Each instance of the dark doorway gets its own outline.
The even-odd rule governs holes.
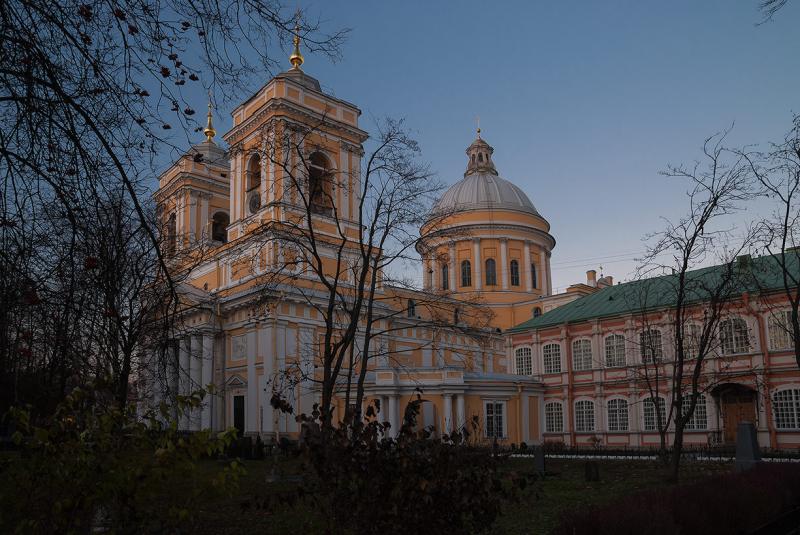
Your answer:
[[[244,431],[245,414],[244,401],[245,397],[240,395],[233,397],[233,414],[234,426],[237,430],[239,436],[243,436]]]
[[[756,423],[756,391],[746,386],[738,384],[724,384],[718,386],[712,391],[712,395],[717,398],[722,426],[722,436],[724,443],[733,445],[736,441],[736,436],[739,423],[744,422]]]

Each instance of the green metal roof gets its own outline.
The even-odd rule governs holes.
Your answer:
[[[526,321],[510,329],[509,332],[517,332],[622,315],[638,312],[673,307],[676,301],[679,278],[676,274],[656,277],[610,286],[556,308],[538,317]],[[727,298],[737,297],[744,293],[768,292],[783,289],[782,273],[778,262],[774,256],[751,257],[745,256],[737,259],[734,266],[734,277],[723,296]],[[686,290],[687,302],[694,303],[706,300],[719,287],[727,265],[723,264],[686,272]],[[800,251],[787,251],[785,257],[790,278],[796,281],[800,278]]]

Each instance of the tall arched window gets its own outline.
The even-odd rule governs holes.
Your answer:
[[[653,329],[640,332],[640,347],[642,362],[645,363],[656,363],[661,362],[663,355],[661,330]]]
[[[461,263],[461,287],[467,287],[471,286],[471,264],[469,260],[463,260]]]
[[[413,318],[416,317],[416,304],[414,300],[409,298],[408,303],[407,310],[407,314],[409,318]]]
[[[211,240],[225,243],[227,240],[227,228],[229,225],[229,216],[223,212],[218,212],[213,215],[212,219]]]
[[[519,264],[517,260],[511,260],[510,265],[510,278],[512,286],[520,286],[520,281]]]
[[[545,419],[545,433],[559,433],[563,432],[563,407],[561,402],[549,402],[544,405]]]
[[[611,334],[605,338],[605,357],[606,367],[622,367],[626,365],[625,348],[625,340],[623,335],[619,334]]]
[[[616,432],[624,431],[628,431],[628,402],[623,399],[612,399],[607,402],[608,422],[608,430]]]
[[[166,249],[168,254],[174,254],[176,250],[177,234],[177,226],[176,213],[171,213],[167,221],[166,234]]]
[[[496,263],[494,259],[490,258],[485,261],[485,277],[487,286],[494,286],[497,284],[496,279]]]
[[[800,389],[794,388],[790,388],[775,392],[773,396],[773,408],[775,420],[775,425],[777,429],[800,429]]]
[[[581,400],[575,402],[575,432],[593,432],[595,427],[594,406],[594,402],[590,400]]]
[[[537,277],[537,272],[536,267],[534,263],[530,263],[530,271],[532,286],[534,289],[538,288]]]
[[[592,370],[592,359],[591,342],[587,339],[581,339],[579,340],[575,340],[572,345],[573,370],[576,371]]]
[[[741,318],[736,317],[721,321],[719,328],[722,354],[726,355],[744,353],[749,352],[749,334],[746,322]]]
[[[561,373],[560,345],[553,343],[543,345],[542,351],[543,359],[543,367],[544,373]]]
[[[666,426],[666,407],[664,397],[658,397],[656,398],[650,398],[646,399],[643,405],[643,422],[645,431],[655,431]]]
[[[516,373],[519,375],[525,375],[529,376],[532,375],[532,353],[530,347],[523,347],[516,349],[515,354]]]
[[[259,187],[261,183],[261,158],[256,152],[249,157],[246,170],[246,191],[250,191]]]
[[[445,263],[441,265],[441,286],[442,290],[449,290],[449,265]]]
[[[539,318],[537,317],[541,316],[542,312],[540,307],[534,307],[533,312],[533,317],[535,318]]]
[[[333,207],[331,166],[327,157],[320,152],[314,152],[309,157],[308,169],[309,183],[308,200],[311,212],[330,215]]]
[[[706,399],[705,395],[699,394],[696,401],[693,413],[686,423],[685,430],[706,430],[708,426]],[[684,415],[688,413],[691,405],[691,395],[685,395],[682,399],[682,414]]]

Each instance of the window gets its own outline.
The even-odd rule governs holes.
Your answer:
[[[791,310],[773,312],[768,319],[768,323],[769,345],[771,350],[781,350],[792,349],[794,342],[794,338],[792,333]]]
[[[595,427],[594,416],[594,402],[589,400],[575,401],[575,432],[593,432]]]
[[[533,312],[533,317],[536,318],[540,316],[541,316],[542,312],[540,307],[534,307]]]
[[[745,353],[749,351],[749,334],[746,322],[741,318],[732,318],[721,321],[719,329],[722,354],[727,355]]]
[[[701,394],[697,396],[694,412],[685,425],[685,430],[706,430],[708,426],[707,421],[707,414],[706,399],[705,395]],[[684,415],[688,413],[691,403],[691,395],[685,395],[682,400],[682,414]]]
[[[575,340],[572,345],[572,350],[573,370],[576,371],[592,370],[592,353],[590,340],[586,339],[582,339],[580,340]]]
[[[796,429],[800,428],[800,389],[786,389],[775,393],[773,399],[773,408],[775,416],[775,425],[777,429]]]
[[[494,286],[497,284],[496,279],[496,263],[494,259],[490,258],[485,261],[485,278],[487,286]]]
[[[211,237],[213,241],[225,243],[227,240],[227,228],[229,225],[229,216],[223,212],[216,212],[212,218],[212,224]]]
[[[409,318],[412,318],[416,317],[416,305],[414,300],[409,298],[408,303],[407,310],[407,314]]]
[[[544,405],[545,419],[545,433],[559,433],[563,432],[563,408],[561,402],[549,402]]]
[[[233,423],[238,435],[241,436],[244,434],[245,420],[245,398],[241,395],[233,396]]]
[[[516,373],[519,375],[532,375],[532,353],[530,347],[524,347],[516,349],[515,353]]]
[[[664,398],[658,397],[657,399],[649,398],[645,400],[643,408],[644,431],[655,431],[659,430],[659,425],[663,427],[666,422],[666,410]],[[656,413],[656,405],[658,408],[658,416]]]
[[[449,290],[449,268],[448,264],[442,264],[441,269],[441,286],[443,290]]]
[[[248,160],[246,174],[246,192],[259,188],[261,181],[261,157],[257,154],[252,154]]]
[[[486,401],[484,405],[485,407],[485,420],[486,424],[485,428],[486,436],[492,438],[505,438],[504,427],[504,416],[505,402],[491,401]]]
[[[612,399],[607,402],[608,420],[608,431],[618,432],[627,431],[628,429],[628,402],[623,399]]]
[[[656,329],[651,329],[640,333],[640,346],[642,362],[645,363],[660,363],[663,357],[662,340],[661,332]]]
[[[460,320],[459,313],[459,309],[457,308],[454,309],[453,317],[453,321],[455,325],[458,325]]]
[[[520,284],[519,264],[517,260],[511,260],[510,265],[510,277],[512,286],[519,286]]]
[[[699,358],[699,351],[700,341],[702,334],[700,326],[696,324],[691,323],[684,325],[683,331],[683,348],[684,358],[687,360]]]
[[[308,197],[309,207],[312,212],[327,215],[331,215],[333,205],[332,193],[331,166],[327,157],[323,154],[319,152],[314,152],[309,156],[308,165]]]
[[[561,373],[560,345],[551,343],[543,346],[543,365],[544,373]]]
[[[467,287],[471,286],[471,264],[469,260],[463,260],[461,263],[461,287]]]
[[[174,254],[176,250],[177,234],[177,227],[176,214],[172,213],[168,218],[166,231],[167,237],[167,254]]]
[[[605,357],[606,367],[624,367],[626,364],[625,349],[625,340],[623,335],[617,334],[612,334],[605,338]]]
[[[530,265],[530,269],[532,286],[534,289],[538,288],[537,279],[537,272],[535,264],[531,263]]]

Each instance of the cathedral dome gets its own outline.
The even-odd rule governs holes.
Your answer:
[[[478,138],[467,148],[466,152],[469,158],[468,165],[464,178],[450,187],[442,196],[436,204],[436,211],[447,212],[479,209],[490,210],[508,210],[526,212],[540,217],[540,215],[526,194],[518,187],[509,181],[499,176],[492,160],[493,148],[481,138],[478,131]]]

